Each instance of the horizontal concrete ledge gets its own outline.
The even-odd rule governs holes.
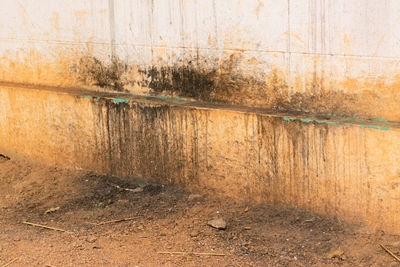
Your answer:
[[[277,114],[258,109],[205,104],[182,99],[163,96],[136,96],[74,89],[44,88],[7,84],[0,84],[0,154],[15,153],[33,158],[52,164],[56,164],[124,177],[137,177],[167,183],[176,183],[187,187],[213,189],[216,193],[246,200],[285,204],[329,216],[335,216],[351,223],[360,223],[366,226],[400,234],[400,219],[398,212],[400,205],[400,127],[398,122],[389,122],[382,118],[366,120],[359,118],[348,118],[327,114],[321,116]]]

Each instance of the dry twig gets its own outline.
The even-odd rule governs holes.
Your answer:
[[[56,231],[71,233],[71,232],[61,229],[47,226],[33,223],[29,222],[23,222],[23,224],[25,224],[29,225],[43,228]]]
[[[381,244],[380,245],[382,248],[383,249],[394,258],[398,261],[400,262],[400,258],[397,256],[387,248]]]
[[[137,217],[129,217],[131,218],[116,219],[117,220],[106,221],[98,223],[90,223],[96,226],[98,226],[108,224],[121,222],[133,220],[139,218]]]
[[[138,187],[134,189],[126,188],[124,188],[118,185],[112,183],[108,183],[112,186],[117,188],[121,190],[129,191],[131,192],[138,193],[143,191],[143,188],[142,187]]]
[[[208,253],[192,252],[158,252],[158,254],[172,254],[189,255],[206,256],[226,256],[225,254],[215,253]]]
[[[11,261],[1,266],[2,267],[6,267],[10,265],[19,259],[20,258],[16,258]]]

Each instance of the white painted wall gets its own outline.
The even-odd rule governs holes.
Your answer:
[[[239,53],[241,58],[238,68],[261,76],[276,68],[286,73],[293,92],[308,90],[306,84],[315,75],[327,79],[318,82],[331,90],[351,90],[361,94],[366,92],[392,99],[397,87],[394,85],[400,76],[400,1],[396,0],[68,0],[2,0],[0,12],[0,55],[15,58],[21,57],[32,50],[51,61],[59,56],[59,51],[68,49],[89,50],[99,58],[107,59],[112,53],[129,63],[146,65],[175,62],[183,58],[200,56],[204,58],[227,58],[233,53]],[[356,79],[358,86],[348,86],[348,79]]]

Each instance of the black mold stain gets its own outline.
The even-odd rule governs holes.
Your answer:
[[[103,88],[109,88],[116,91],[124,91],[124,85],[121,78],[123,74],[127,71],[127,65],[117,58],[113,57],[110,63],[108,64],[103,63],[103,62],[95,57],[91,56],[86,56],[81,58],[77,64],[73,68],[78,79],[79,80],[88,85],[92,85],[99,86]]]
[[[149,87],[156,93],[160,93],[165,91],[174,94],[187,97],[191,97],[202,100],[212,100],[212,95],[216,89],[216,70],[206,70],[198,69],[189,63],[188,65],[166,66],[156,67],[158,66],[153,66],[146,70],[142,70],[143,74],[147,75],[150,79]]]
[[[187,127],[190,113],[182,108],[176,110],[168,105],[160,105],[150,106],[138,103],[114,103],[107,98],[100,101],[92,100],[93,112],[97,119],[95,128],[100,130],[95,133],[96,150],[100,151],[94,157],[99,166],[104,166],[103,172],[109,174],[127,178],[132,177],[143,180],[183,184],[190,183],[195,184],[198,177],[198,133],[198,126],[192,127]]]
[[[284,74],[275,69],[267,74],[244,72],[239,68],[241,57],[233,54],[229,57],[219,61],[198,60],[194,61],[179,61],[172,65],[155,65],[139,68],[137,73],[129,74],[129,66],[117,58],[113,58],[109,64],[105,64],[100,60],[92,56],[83,57],[74,68],[78,79],[88,85],[94,85],[118,91],[124,91],[127,84],[136,84],[140,87],[151,88],[151,94],[187,97],[202,101],[265,108],[273,112],[281,112],[311,114],[335,114],[341,116],[356,116],[371,117],[367,101],[362,99],[359,95],[345,93],[341,91],[325,90],[316,80],[312,85],[308,85],[306,92],[291,94]],[[133,77],[137,74],[141,77]]]
[[[191,97],[200,100],[219,103],[240,104],[270,104],[274,97],[270,94],[281,94],[287,91],[287,86],[274,70],[269,77],[264,77],[265,79],[256,78],[255,76],[243,74],[238,67],[240,59],[233,55],[219,62],[207,62],[205,59],[203,63],[195,62],[179,62],[171,66],[159,66],[155,65],[141,70],[141,73],[151,82],[147,85],[152,89],[155,94],[165,93],[185,97]]]
[[[273,112],[282,112],[308,114],[335,114],[341,116],[356,116],[371,117],[368,107],[368,102],[355,93],[347,93],[333,89],[327,90],[316,80],[311,84],[306,85],[306,92],[291,94],[285,75],[276,69],[271,70],[268,74],[245,72],[238,67],[241,60],[240,56],[231,55],[231,56],[219,62],[195,62],[179,62],[171,66],[152,66],[140,71],[150,82],[147,86],[151,88],[154,94],[167,94],[193,98],[204,101],[265,108]]]
[[[315,93],[297,93],[285,99],[281,99],[278,103],[277,101],[276,110],[282,112],[318,114],[335,114],[341,116],[354,116],[356,112],[359,114],[361,113],[356,111],[355,106],[358,100],[357,96],[354,94],[348,94],[343,92],[327,91],[322,91]]]

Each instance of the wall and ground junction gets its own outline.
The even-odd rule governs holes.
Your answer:
[[[400,37],[400,3],[394,0],[289,0],[285,1],[171,0],[83,0],[64,1],[58,0],[3,0],[0,12],[0,107],[0,149],[6,153],[17,153],[57,164],[94,170],[102,173],[176,183],[190,187],[207,187],[226,195],[263,202],[282,203],[400,234],[400,219],[396,213],[400,205],[399,133],[400,109],[399,79]]]

